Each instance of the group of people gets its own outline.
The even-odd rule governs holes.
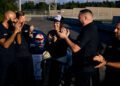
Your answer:
[[[34,86],[34,77],[33,68],[32,55],[29,51],[29,42],[28,44],[30,37],[30,31],[34,28],[27,24],[25,24],[25,16],[24,12],[20,11],[16,12],[10,11],[6,11],[4,15],[4,19],[3,20],[0,24],[0,86],[30,86]]]
[[[93,14],[91,10],[87,9],[84,9],[79,12],[78,18],[82,25],[82,27],[76,40],[71,39],[70,35],[70,31],[69,29],[64,27],[63,25],[63,21],[64,19],[61,15],[57,15],[54,19],[54,29],[48,32],[47,35],[47,40],[45,44],[44,49],[47,53],[48,58],[44,59],[43,62],[42,66],[43,76],[43,82],[42,86],[71,86],[71,82],[73,81],[74,86],[114,86],[112,85],[118,86],[120,85],[119,81],[120,73],[120,56],[119,58],[120,50],[120,23],[116,24],[116,28],[114,32],[113,39],[112,43],[108,44],[104,48],[104,53],[100,54],[99,48],[100,44],[98,28],[95,24],[93,18]],[[20,86],[34,86],[34,78],[33,71],[32,56],[30,52],[29,51],[29,41],[31,37],[31,26],[27,24],[25,24],[25,18],[24,13],[20,11],[16,13],[12,11],[7,11],[5,13],[3,22],[0,25],[0,86],[9,86],[13,85]],[[102,83],[100,80],[100,77],[99,68],[106,66],[105,73],[105,77]],[[66,60],[68,60],[70,56],[69,50],[71,50],[72,56],[72,64],[68,66],[69,62]]]

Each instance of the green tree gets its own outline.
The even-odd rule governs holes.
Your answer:
[[[22,9],[24,10],[28,10],[36,8],[35,7],[35,5],[33,1],[28,1],[30,2],[24,2],[26,3],[22,4]]]
[[[3,15],[5,11],[9,10],[13,10],[14,11],[18,10],[17,4],[17,0],[0,0],[0,21],[3,19]]]
[[[48,6],[45,2],[41,2],[37,4],[36,4],[35,8],[41,10],[48,10]]]

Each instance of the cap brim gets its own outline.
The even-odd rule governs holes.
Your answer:
[[[52,21],[56,22],[60,22],[61,21],[55,19]]]

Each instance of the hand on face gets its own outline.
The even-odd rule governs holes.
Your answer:
[[[20,22],[18,21],[15,25],[15,31],[13,32],[17,33],[21,32],[22,26]]]

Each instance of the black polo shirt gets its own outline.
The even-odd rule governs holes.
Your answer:
[[[104,53],[104,55],[103,55],[108,62],[120,62],[120,40],[118,40],[115,38],[113,38],[113,40],[111,44],[108,44]],[[106,74],[108,75],[105,75],[113,79],[117,81],[118,80],[120,76],[120,69],[119,68],[115,68],[110,66],[107,66],[106,69]],[[114,78],[111,77],[116,77]],[[117,79],[117,80],[116,80],[116,79]]]
[[[15,56],[15,40],[10,46],[9,48],[4,48],[4,47],[0,45],[0,56],[2,59],[7,59],[9,62],[9,60],[13,60]],[[7,41],[8,37],[9,39],[10,37],[13,33],[10,29],[6,29],[2,24],[1,22],[0,24],[0,39],[5,38]],[[2,57],[3,57],[4,58],[2,58]]]
[[[81,50],[76,53],[74,53],[73,60],[74,58],[73,62],[83,64],[81,65],[88,64],[92,64],[93,62],[93,58],[97,53],[99,39],[98,35],[98,31],[97,28],[93,22],[87,25],[82,28],[81,29],[80,33],[77,39],[77,44],[80,46]]]
[[[27,57],[32,56],[32,55],[29,50],[29,37],[30,25],[26,24],[24,24],[22,30],[21,35],[22,41],[21,45],[17,45],[16,43],[16,57]]]
[[[104,54],[104,58],[105,57],[107,61],[116,62],[120,62],[120,40],[117,40],[115,37],[112,42],[112,44],[107,45],[106,50]]]

